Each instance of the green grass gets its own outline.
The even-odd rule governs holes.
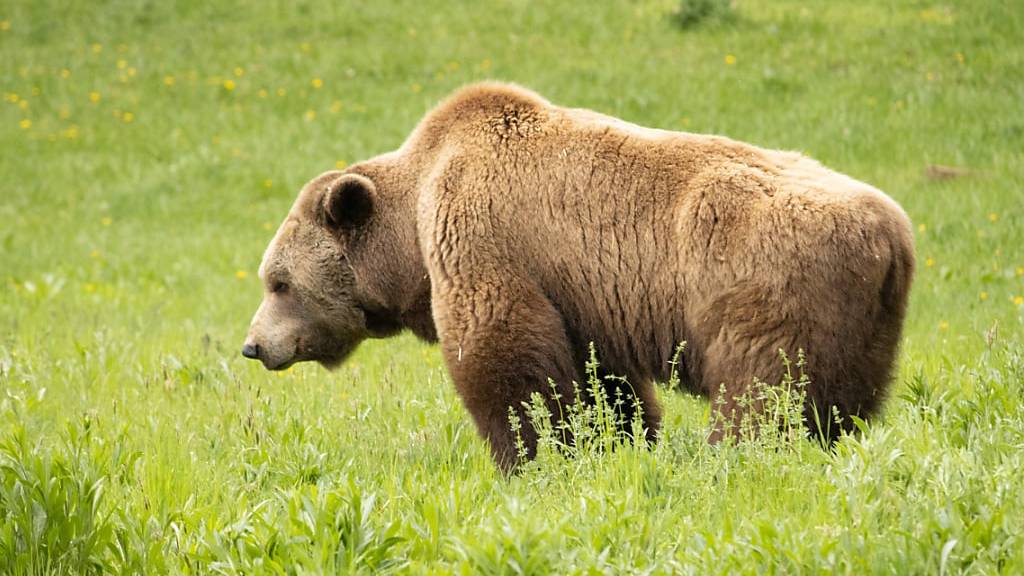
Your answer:
[[[679,28],[675,1],[592,3],[502,1],[456,5],[440,2],[87,3],[13,1],[0,5],[0,176],[0,573],[297,573],[391,571],[418,573],[1018,573],[1024,571],[1024,85],[1023,12],[1011,2],[814,2],[743,0],[730,15]],[[884,415],[828,452],[808,441],[772,440],[711,449],[704,442],[708,403],[664,390],[665,432],[657,447],[591,451],[568,461],[551,453],[510,481],[497,474],[445,374],[438,351],[408,337],[368,343],[335,374],[305,364],[282,374],[269,374],[237,354],[261,291],[254,274],[264,247],[303,182],[324,170],[395,148],[429,106],[459,85],[487,77],[521,82],[561,104],[588,107],[648,126],[724,134],[770,147],[800,150],[892,194],[916,222],[919,263],[898,376]],[[924,175],[932,163],[968,168],[965,177],[935,182]]]

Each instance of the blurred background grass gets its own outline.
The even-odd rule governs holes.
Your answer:
[[[163,571],[270,571],[271,560],[316,571],[339,566],[427,571],[510,571],[513,564],[558,572],[635,568],[668,571],[870,569],[936,570],[951,558],[963,568],[1016,541],[998,530],[1008,513],[1022,513],[1021,481],[1008,478],[996,502],[992,489],[1020,453],[1019,360],[1024,304],[1024,54],[1019,45],[1024,13],[1016,2],[730,2],[653,0],[624,3],[531,2],[514,0],[485,3],[397,2],[6,2],[0,9],[0,175],[0,430],[7,434],[0,562],[10,570],[70,570],[75,553],[96,569]],[[506,483],[495,475],[443,372],[437,351],[407,338],[366,344],[350,364],[333,375],[308,365],[274,376],[244,363],[236,353],[261,294],[255,272],[264,247],[303,182],[322,171],[396,148],[428,108],[459,85],[487,77],[518,82],[560,104],[590,108],[653,127],[722,134],[768,147],[798,150],[887,192],[904,206],[916,225],[919,264],[896,391],[885,416],[852,452],[830,455],[802,446],[797,456],[744,451],[707,454],[701,440],[708,410],[705,402],[667,393],[667,439],[654,454],[625,451],[586,473],[569,464]],[[64,461],[65,475],[40,467],[38,478],[94,479],[104,486],[95,516],[109,515],[109,535],[95,527],[87,510],[55,504],[51,514],[33,514],[62,498],[17,500],[16,466],[41,465]],[[863,484],[836,482],[837,468],[881,491],[853,504],[830,507]],[[303,494],[324,524],[309,535],[280,518],[302,519]],[[81,511],[84,524],[47,544],[28,527],[71,527]],[[357,554],[341,525],[366,527],[368,548]],[[952,512],[942,507],[967,493],[987,511]],[[965,493],[934,479],[944,466],[963,475]],[[368,493],[378,497],[367,517],[340,523],[335,516],[361,511]],[[333,545],[350,556],[331,564],[309,551]],[[917,475],[892,470],[887,450],[899,451]],[[236,532],[261,542],[243,555]],[[992,460],[960,461],[966,446]],[[96,534],[95,553],[82,551],[83,534]],[[293,544],[270,550],[274,529]],[[953,178],[935,177],[935,165],[956,168]],[[973,429],[988,448],[967,444]],[[722,470],[734,470],[739,479],[720,482]],[[116,540],[138,553],[117,555]],[[266,513],[264,524],[239,523]],[[958,413],[959,401],[981,408]]]

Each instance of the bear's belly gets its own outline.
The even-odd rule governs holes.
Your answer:
[[[686,389],[696,392],[699,386],[687,368],[688,352],[676,355],[681,345],[688,340],[682,277],[675,281],[665,274],[623,277],[610,274],[587,274],[581,269],[571,276],[577,281],[569,282],[564,272],[559,275],[561,282],[554,286],[545,286],[545,292],[561,314],[577,365],[583,377],[584,366],[590,361],[591,344],[603,374],[625,377],[631,382],[668,381],[675,376]]]

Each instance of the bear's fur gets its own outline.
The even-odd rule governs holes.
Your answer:
[[[552,378],[563,402],[573,397],[573,381],[579,382],[590,342],[595,346],[605,374],[625,376],[632,387],[618,391],[638,399],[649,437],[658,431],[660,414],[653,383],[676,374],[689,390],[709,397],[719,417],[710,440],[735,432],[734,424],[750,409],[736,400],[751,392],[755,380],[777,384],[784,373],[779,351],[805,351],[809,382],[805,415],[812,426],[840,415],[840,425],[822,432],[831,437],[851,425],[850,416],[875,414],[890,379],[914,268],[912,228],[904,211],[885,194],[796,153],[768,150],[721,137],[648,129],[587,110],[561,108],[515,85],[487,83],[462,88],[430,112],[398,150],[314,179],[302,191],[266,254],[260,272],[268,291],[254,322],[245,351],[275,369],[303,359],[335,364],[364,337],[391,335],[406,326],[427,340],[438,338],[455,386],[500,467],[508,471],[517,460],[508,409],[520,410],[534,392],[550,398]],[[523,438],[532,454],[536,435],[528,425]],[[673,353],[685,341],[682,363],[672,363]],[[609,393],[622,381],[608,379]]]

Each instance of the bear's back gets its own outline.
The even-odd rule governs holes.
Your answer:
[[[741,292],[778,294],[775,309],[803,317],[806,310],[821,311],[822,333],[837,325],[833,288],[858,282],[870,293],[886,278],[894,235],[909,236],[905,213],[877,189],[833,171],[797,153],[768,150],[727,138],[647,128],[587,110],[556,107],[533,93],[514,86],[486,84],[458,92],[430,114],[419,131],[438,140],[442,167],[434,166],[422,217],[430,220],[424,240],[442,276],[472,283],[474,275],[493,275],[494,282],[513,277],[537,284],[561,313],[576,348],[593,340],[610,368],[635,378],[659,377],[679,342],[692,339],[706,312],[722,305],[721,295]]]

